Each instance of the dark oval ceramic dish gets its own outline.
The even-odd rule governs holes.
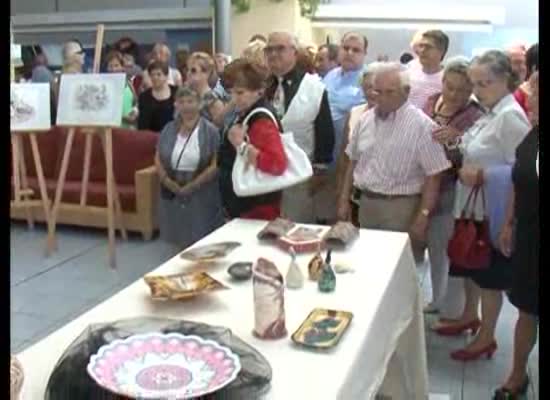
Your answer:
[[[252,262],[239,262],[233,264],[228,268],[227,272],[233,279],[238,280],[242,280],[242,281],[250,279],[252,275]]]

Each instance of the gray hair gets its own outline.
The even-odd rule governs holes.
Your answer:
[[[511,92],[515,91],[521,82],[517,73],[513,71],[510,59],[505,52],[498,50],[488,50],[480,56],[474,58],[471,65],[485,65],[488,67],[492,74],[499,78],[503,78],[507,80],[508,88]]]
[[[406,68],[397,62],[378,62],[376,66],[375,65],[374,80],[379,75],[388,73],[393,72],[398,72],[401,84],[401,88],[410,88],[410,79],[409,74]]]
[[[444,70],[443,77],[444,77],[449,73],[455,73],[469,79],[468,76],[468,70],[471,64],[470,60],[466,57],[462,56],[457,56],[447,60],[444,66]]]
[[[274,35],[282,35],[288,37],[290,43],[296,50],[300,48],[300,45],[298,37],[294,34],[288,31],[274,31],[276,32],[271,32],[268,36],[268,43],[270,38]]]
[[[182,99],[180,98],[187,97],[192,97],[200,103],[201,97],[199,93],[199,92],[190,86],[186,85],[179,87],[175,95],[175,100]]]

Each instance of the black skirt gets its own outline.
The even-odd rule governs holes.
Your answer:
[[[501,252],[493,248],[491,256],[491,261],[488,267],[483,269],[467,269],[451,264],[450,268],[449,275],[455,277],[460,277],[472,279],[481,289],[502,290],[508,290],[512,287],[514,276],[514,265],[512,259],[506,257],[500,253]]]

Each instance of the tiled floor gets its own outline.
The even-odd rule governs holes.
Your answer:
[[[107,250],[106,235],[104,231],[63,227],[58,228],[59,251],[47,259],[44,255],[45,228],[40,226],[30,232],[24,224],[11,224],[11,342],[12,352],[17,353],[64,325],[78,315],[109,297],[174,255],[172,248],[158,240],[145,242],[138,236],[131,237],[127,242],[119,241],[117,245],[118,270],[111,270],[107,265]],[[439,337],[426,329],[431,400],[489,400],[493,391],[506,377],[512,356],[513,329],[517,315],[516,310],[506,301],[499,322],[497,336],[499,349],[493,360],[485,360],[466,364],[455,362],[449,358],[449,352],[467,342],[467,337],[451,339]],[[528,399],[538,399],[538,346],[531,356],[529,368],[532,382]],[[429,297],[430,281],[427,265],[417,270],[424,293]],[[430,323],[432,317],[427,317],[426,326]]]

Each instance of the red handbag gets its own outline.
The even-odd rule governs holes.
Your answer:
[[[451,264],[464,269],[483,269],[489,266],[491,259],[491,253],[492,249],[490,239],[489,224],[485,206],[485,196],[483,187],[477,186],[471,190],[459,219],[455,220],[455,226],[453,235],[448,244],[447,252]],[[483,207],[483,221],[475,221],[475,207],[479,192],[481,191]]]

